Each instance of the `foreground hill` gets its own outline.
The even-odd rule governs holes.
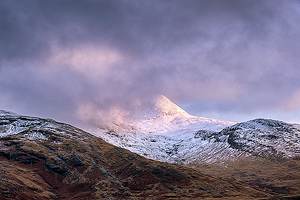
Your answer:
[[[7,199],[164,199],[168,198],[172,199],[229,198],[237,198],[242,199],[264,197],[266,193],[255,190],[240,183],[233,179],[213,177],[183,166],[150,160],[124,149],[112,145],[90,134],[72,126],[47,119],[21,116],[2,111],[0,111],[0,167],[1,171],[0,188],[0,199]]]

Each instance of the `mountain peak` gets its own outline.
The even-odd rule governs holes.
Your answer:
[[[233,122],[225,121],[201,117],[193,116],[189,114],[181,108],[175,104],[163,95],[158,95],[142,100],[136,101],[133,105],[132,110],[128,111],[127,118],[121,121],[115,122],[113,124],[105,126],[97,126],[99,127],[103,127],[103,131],[109,129],[116,131],[135,130],[142,133],[150,133],[154,135],[178,135],[188,133],[194,133],[199,130],[203,130],[220,131],[224,128],[232,125],[237,123]]]
[[[163,95],[157,95],[152,97],[151,97],[138,102],[138,105],[134,115],[136,119],[152,119],[160,117],[165,116],[190,115]]]
[[[156,95],[154,96],[153,96],[149,98],[148,99],[154,102],[159,103],[172,103],[166,96],[162,95]]]

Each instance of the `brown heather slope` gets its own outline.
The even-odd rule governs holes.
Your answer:
[[[198,162],[194,162],[187,165],[188,167],[192,167],[202,172],[213,176],[224,177],[231,177],[235,179],[244,184],[248,185],[254,189],[266,192],[272,195],[272,199],[300,199],[300,159],[296,157],[292,158],[285,158],[275,157],[271,158],[250,156],[252,157],[246,157],[240,158],[234,161],[228,162],[224,164],[202,164]]]
[[[72,126],[38,118],[5,115],[0,117],[0,133],[7,133],[11,135],[0,137],[0,199],[201,199],[206,198],[239,199],[248,199],[266,197],[266,193],[248,187],[232,179],[226,178],[216,178],[212,176],[203,174],[195,170],[183,166],[150,160],[124,149],[116,147],[103,141],[103,140]]]

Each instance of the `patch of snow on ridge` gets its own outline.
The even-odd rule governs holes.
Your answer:
[[[30,139],[39,139],[48,140],[48,138],[41,133],[37,132],[30,132],[32,133],[25,134],[23,135],[29,138]]]
[[[0,131],[0,138],[3,137],[5,137],[11,135],[17,134],[23,131],[29,129],[25,127],[21,127],[12,125],[3,125],[1,130]]]
[[[12,116],[16,116],[16,114],[14,113],[2,110],[0,110],[0,116],[4,116],[8,115]]]

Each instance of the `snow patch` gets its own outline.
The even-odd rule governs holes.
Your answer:
[[[29,133],[23,135],[29,138],[27,139],[37,139],[48,140],[48,138],[41,133],[39,132],[33,132]]]
[[[1,137],[6,137],[10,135],[19,134],[19,133],[28,129],[27,127],[21,127],[13,125],[2,125],[0,128],[0,137],[3,138]]]

